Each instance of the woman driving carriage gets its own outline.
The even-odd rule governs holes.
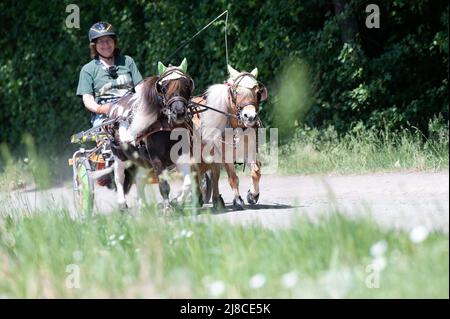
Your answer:
[[[86,108],[92,113],[91,122],[93,126],[99,125],[106,119],[112,104],[124,95],[139,89],[139,86],[143,79],[134,61],[131,57],[125,55],[121,55],[117,46],[117,38],[115,30],[113,26],[107,22],[97,22],[89,29],[89,36],[91,56],[92,60],[83,66],[80,72],[78,87],[76,95],[81,97]]]

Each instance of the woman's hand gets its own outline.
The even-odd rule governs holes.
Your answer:
[[[99,114],[103,114],[108,115],[109,111],[111,107],[111,103],[106,103],[102,105],[97,106],[96,113]]]
[[[84,94],[83,97],[83,101],[86,108],[90,111],[97,114],[104,114],[108,115],[108,113],[111,107],[111,103],[107,103],[102,105],[97,104],[94,99],[93,95],[89,94]]]

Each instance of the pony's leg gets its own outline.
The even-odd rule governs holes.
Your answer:
[[[117,190],[117,202],[120,210],[125,210],[128,208],[127,207],[124,190],[125,172],[125,162],[120,160],[119,158],[115,157],[114,162],[114,177]]]
[[[195,183],[195,191],[196,193],[192,196],[194,205],[197,207],[202,207],[204,203],[203,198],[202,192],[201,188],[202,178],[206,172],[205,171],[202,175],[200,166],[199,165],[195,165],[191,166],[191,168],[192,173],[193,172]],[[195,202],[195,195],[197,199]]]
[[[138,199],[138,205],[139,207],[143,207],[147,204],[145,192],[146,178],[147,180],[148,171],[142,167],[138,167],[137,169],[136,176],[136,184]]]
[[[244,208],[244,202],[239,192],[239,179],[236,173],[236,171],[233,163],[224,163],[225,167],[228,177],[228,179],[230,186],[234,192],[234,196],[233,203],[234,208],[238,210],[243,210]]]
[[[159,189],[161,194],[163,198],[163,213],[166,215],[170,214],[174,211],[170,204],[169,200],[170,186],[168,182],[163,175],[164,174],[162,174],[158,176],[159,182]]]
[[[219,192],[219,188],[218,186],[220,175],[220,164],[216,163],[213,163],[210,165],[211,169],[211,180],[213,196],[212,197],[213,205],[214,209],[220,209],[218,210],[225,208],[225,204],[221,195]]]
[[[247,197],[247,199],[248,203],[252,205],[256,204],[259,198],[260,191],[259,186],[259,184],[261,176],[261,164],[258,160],[256,163],[252,163],[251,166],[252,188],[248,190]]]
[[[257,134],[252,138],[244,139],[245,149],[249,151],[246,160],[246,162],[250,164],[251,175],[252,179],[252,184],[251,188],[247,191],[247,202],[251,205],[256,204],[259,198],[259,183],[261,175],[261,163],[257,159]]]
[[[160,193],[163,198],[162,209],[163,207],[163,213],[166,215],[173,213],[173,209],[170,204],[169,199],[170,190],[170,186],[167,180],[167,175],[165,170],[164,172],[164,167],[160,159],[158,158],[154,158],[152,162],[158,179]]]
[[[178,159],[176,164],[178,171],[182,174],[183,178],[183,182],[182,191],[180,195],[178,196],[177,200],[178,204],[183,205],[186,199],[191,192],[192,190],[192,184],[190,172],[189,154],[182,154]]]

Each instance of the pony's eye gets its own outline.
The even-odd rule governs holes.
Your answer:
[[[263,91],[264,89],[263,88],[259,88],[257,92],[257,97],[258,101],[260,101],[262,97]]]

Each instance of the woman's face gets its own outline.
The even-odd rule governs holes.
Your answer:
[[[104,36],[99,38],[98,38],[96,42],[96,49],[98,53],[102,56],[109,58],[113,56],[113,53],[115,48],[115,44],[114,39],[110,36]]]

